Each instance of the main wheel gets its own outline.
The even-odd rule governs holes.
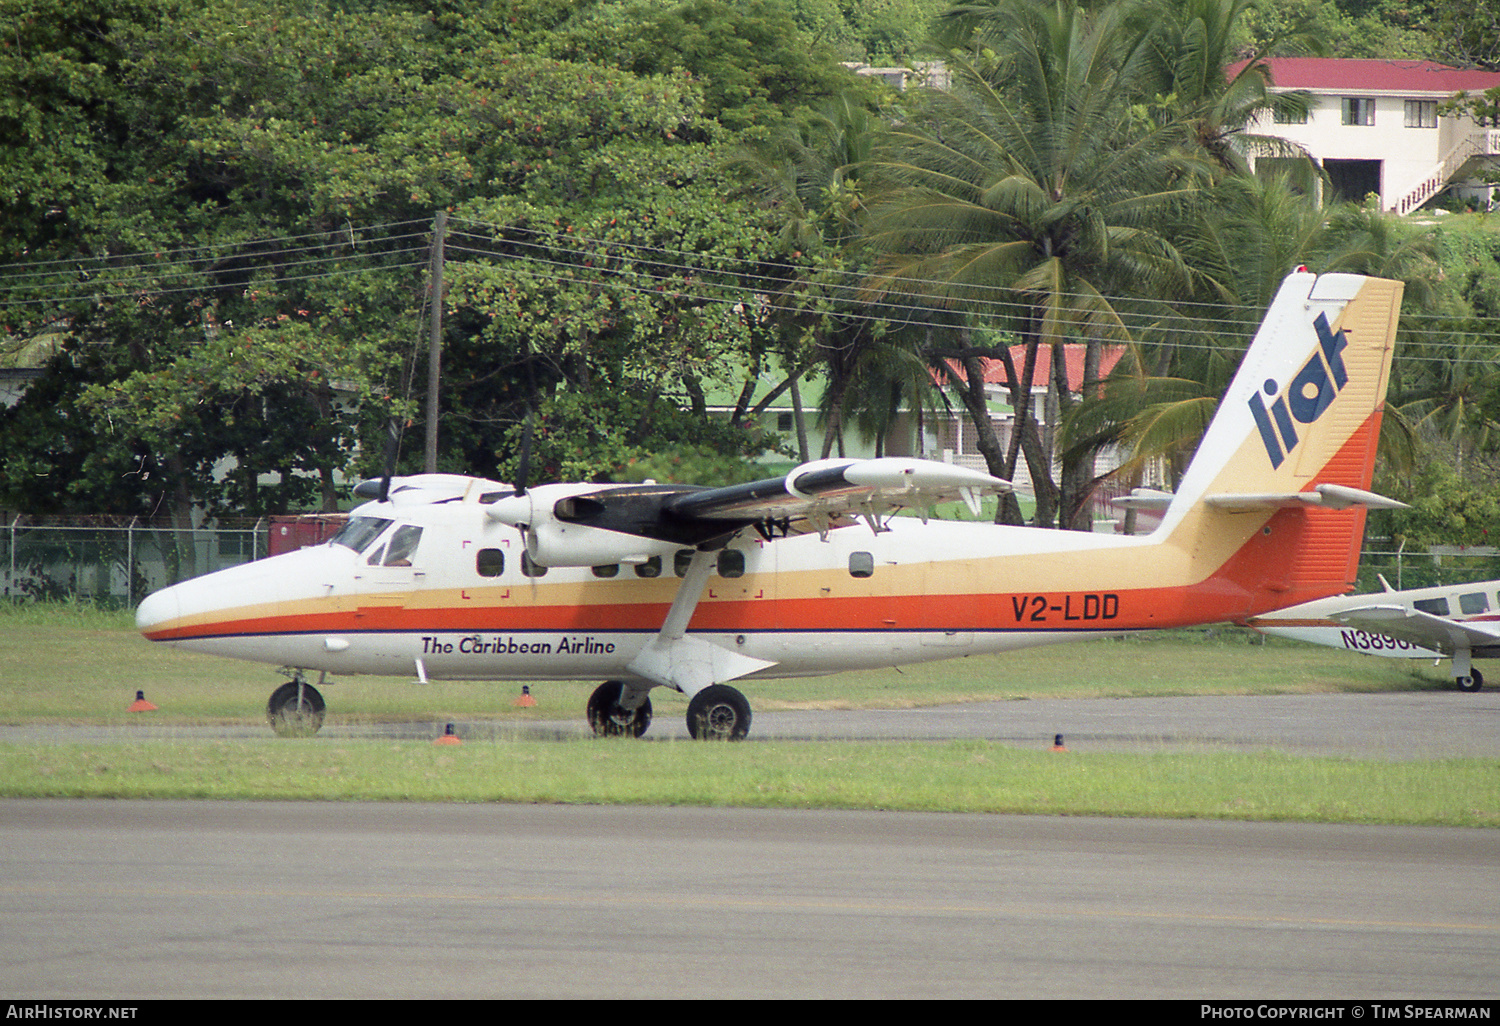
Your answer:
[[[1477,692],[1481,690],[1484,684],[1483,674],[1476,668],[1471,668],[1470,675],[1466,677],[1458,677],[1456,680],[1459,690],[1466,692]]]
[[[280,737],[310,737],[317,733],[324,721],[325,705],[323,698],[315,688],[303,682],[289,681],[274,691],[267,705],[268,720],[273,731]]]
[[[710,685],[699,692],[690,700],[687,711],[687,724],[690,734],[696,739],[719,740],[741,740],[748,734],[752,716],[749,703],[739,691],[726,685]]]
[[[587,705],[587,715],[590,726],[597,736],[625,736],[638,738],[643,735],[649,726],[652,718],[652,709],[649,697],[643,699],[638,707],[632,711],[622,706],[620,700],[624,690],[623,681],[605,681],[592,694]]]

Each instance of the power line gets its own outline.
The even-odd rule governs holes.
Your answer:
[[[726,256],[456,219],[448,251],[470,261],[499,261],[508,274],[560,286],[610,287],[628,293],[659,296],[668,290],[674,300],[690,303],[747,305],[763,316],[805,314],[818,305],[849,322],[950,329],[955,312],[993,324],[1029,315],[1031,307],[1006,288],[965,287],[962,300],[941,298],[953,288],[939,281],[891,277],[883,294],[872,296],[868,277],[851,271],[832,279],[795,280],[771,271],[794,266],[774,261],[753,262]],[[170,296],[258,284],[257,273],[275,272],[269,286],[426,267],[430,225],[407,221],[343,229],[340,233],[318,232],[73,260],[0,264],[0,299],[13,308],[57,308],[79,303],[116,302],[141,295]],[[1258,325],[1260,312],[1192,302],[1152,303],[1129,297],[1107,297],[1131,334],[1155,343],[1208,352],[1245,347]],[[1500,318],[1476,319],[1477,329],[1452,327],[1453,318],[1409,313],[1403,322],[1420,329],[1422,337],[1406,345],[1463,344],[1471,353],[1458,359],[1473,362],[1500,350]],[[1092,308],[1066,295],[1056,313],[1065,320],[1087,321]],[[1231,337],[1226,343],[1204,341],[1209,334]],[[234,276],[234,287],[217,279]]]

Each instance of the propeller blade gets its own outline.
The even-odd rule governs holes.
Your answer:
[[[397,419],[393,417],[388,420],[384,473],[382,477],[378,496],[378,500],[383,502],[388,500],[391,480],[393,476],[399,449],[399,424]]]
[[[516,495],[520,496],[525,494],[529,480],[531,451],[534,426],[534,414],[533,410],[528,410],[525,418],[519,459],[514,487]]]

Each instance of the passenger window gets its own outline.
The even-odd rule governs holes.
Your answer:
[[[597,565],[592,567],[592,572],[595,577],[602,578],[613,578],[617,576],[619,572],[619,564],[606,564],[604,565]]]
[[[1486,593],[1471,593],[1460,595],[1459,602],[1461,613],[1467,615],[1474,615],[1487,612],[1489,608]]]
[[[688,549],[683,549],[676,552],[674,556],[674,572],[677,577],[681,578],[685,577],[694,554],[694,550]]]
[[[504,555],[503,550],[488,548],[479,550],[476,557],[476,570],[479,576],[491,578],[502,576],[504,569]]]
[[[873,554],[866,552],[858,551],[850,554],[849,561],[849,573],[856,578],[868,578],[873,576],[874,566]]]
[[[743,576],[745,572],[745,558],[743,550],[733,549],[724,549],[719,552],[717,560],[717,571],[720,576],[726,578],[737,578]]]
[[[521,569],[524,576],[532,578],[538,578],[544,576],[547,572],[548,568],[537,564],[532,561],[528,553],[523,552],[521,559]]]
[[[641,578],[655,578],[660,576],[662,572],[662,558],[658,555],[651,557],[643,563],[637,564],[634,569],[636,575]]]
[[[1446,598],[1439,598],[1416,600],[1413,604],[1414,608],[1420,611],[1439,616],[1449,616],[1449,606]]]

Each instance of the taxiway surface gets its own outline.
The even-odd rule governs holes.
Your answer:
[[[1438,1000],[1492,1003],[1500,996],[1500,831],[1483,830],[816,811],[353,803],[0,801],[0,989],[11,998],[546,998],[943,997]],[[1086,709],[1073,700],[879,714],[782,713],[757,716],[757,737],[990,736],[1035,745],[1071,729],[1070,747],[1268,747],[1312,754],[1360,746],[1381,757],[1496,756],[1500,694],[1329,697],[1321,700],[1219,699],[1125,700]]]

